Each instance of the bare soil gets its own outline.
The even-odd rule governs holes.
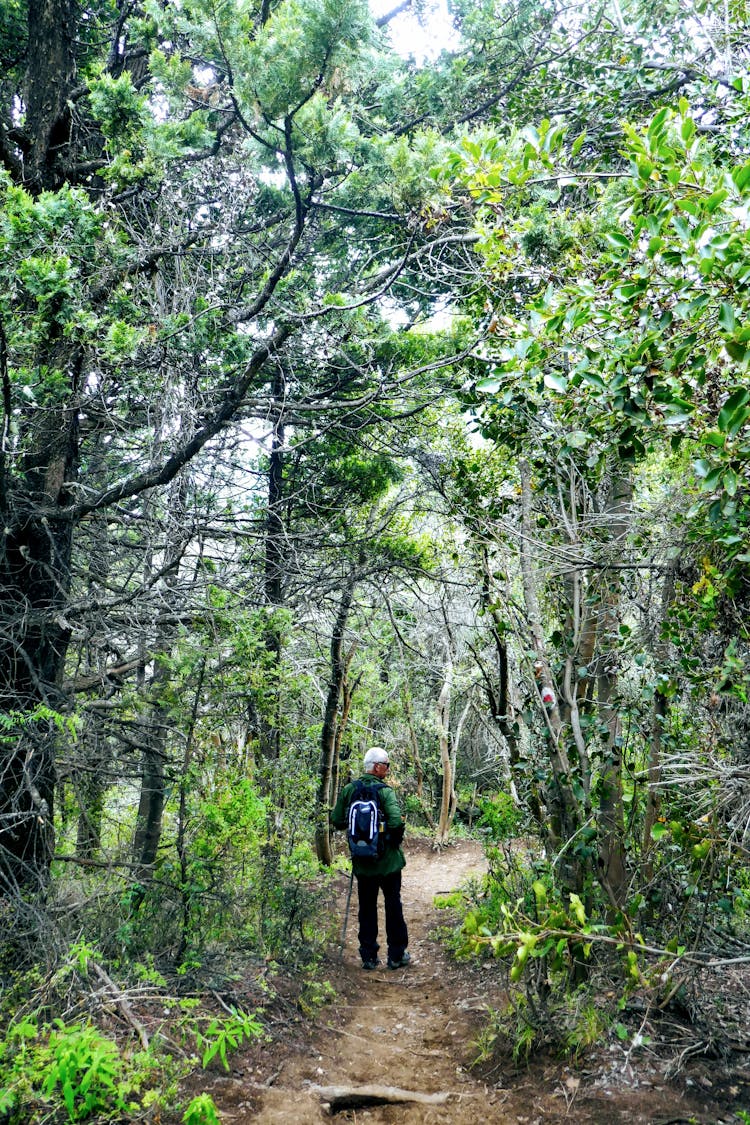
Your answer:
[[[462,840],[437,854],[425,840],[408,843],[403,895],[413,961],[406,970],[363,972],[357,955],[356,886],[342,960],[334,948],[323,972],[337,993],[334,1002],[319,1008],[313,1018],[303,1017],[288,1003],[286,1016],[275,1028],[274,1042],[235,1056],[231,1075],[203,1075],[203,1087],[211,1093],[226,1124],[299,1125],[335,1120],[363,1125],[475,1125],[479,1122],[557,1125],[563,1122],[579,1125],[661,1125],[738,1123],[742,1108],[750,1112],[750,1067],[697,1061],[685,1065],[671,1082],[664,1079],[664,1061],[646,1052],[636,1060],[613,1035],[574,1064],[556,1057],[516,1068],[509,1058],[483,1075],[473,1063],[477,1056],[476,1042],[489,1008],[503,1005],[497,965],[458,963],[440,943],[438,929],[446,924],[445,911],[434,907],[434,895],[453,890],[485,866],[480,845]],[[423,1095],[445,1095],[441,1105],[404,1101],[393,1104],[364,1104],[356,1088],[375,1085]],[[358,1103],[342,1107],[332,1103],[331,1087],[352,1088]],[[342,877],[339,897],[342,917],[348,881]]]

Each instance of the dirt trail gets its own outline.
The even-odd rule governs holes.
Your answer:
[[[227,1124],[308,1125],[333,1119],[367,1125],[394,1123],[401,1125],[476,1125],[477,1121],[527,1125],[563,1123],[650,1125],[695,1121],[705,1125],[739,1121],[731,1111],[721,1115],[687,1085],[681,1089],[663,1084],[657,1076],[619,1072],[620,1055],[613,1054],[611,1067],[602,1066],[603,1045],[593,1067],[575,1069],[556,1059],[527,1069],[494,1072],[489,1085],[470,1067],[476,1051],[473,1045],[488,1007],[502,1002],[495,965],[457,965],[434,936],[435,928],[447,919],[433,904],[434,895],[452,890],[483,869],[482,849],[472,841],[462,841],[437,854],[419,840],[408,847],[403,892],[413,963],[406,970],[362,972],[357,954],[355,886],[343,962],[334,951],[324,973],[338,994],[333,1006],[323,1007],[305,1037],[283,1037],[211,1091]],[[445,1104],[383,1104],[332,1111],[318,1087],[371,1085],[375,1084],[431,1095],[446,1094]],[[342,878],[342,916],[345,885]]]

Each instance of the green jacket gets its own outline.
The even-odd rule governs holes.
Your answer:
[[[355,785],[362,781],[365,785],[381,785],[379,796],[388,829],[400,829],[404,824],[404,819],[395,793],[391,787],[377,779],[374,775],[364,774],[357,783],[353,782],[344,787],[339,796],[331,815],[331,823],[335,829],[346,830],[348,811]],[[354,875],[388,875],[400,870],[405,866],[405,858],[401,847],[386,844],[384,854],[376,859],[352,859]]]

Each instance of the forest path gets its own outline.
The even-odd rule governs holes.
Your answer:
[[[477,1015],[471,1012],[471,998],[457,994],[448,968],[448,958],[430,932],[444,919],[433,904],[434,895],[454,889],[485,866],[480,846],[466,842],[437,854],[424,845],[408,849],[402,896],[409,932],[412,963],[407,969],[392,971],[383,966],[373,972],[362,971],[357,944],[357,889],[353,890],[343,961],[333,951],[327,975],[337,994],[332,1010],[324,1009],[318,1019],[327,1023],[318,1029],[305,1057],[287,1060],[252,1121],[270,1125],[327,1121],[326,1098],[310,1087],[381,1085],[426,1094],[451,1093],[444,1107],[406,1103],[354,1108],[335,1114],[338,1121],[423,1123],[486,1120],[488,1094],[484,1085],[471,1078],[462,1067]],[[384,947],[384,922],[381,896],[379,902],[380,941]]]
[[[427,840],[409,841],[403,884],[404,911],[409,927],[412,964],[405,970],[363,972],[357,952],[356,885],[354,889],[343,961],[335,948],[321,974],[337,991],[333,1005],[321,1007],[313,1026],[306,1025],[306,1038],[281,1036],[227,1083],[220,1083],[211,1091],[227,1125],[305,1125],[333,1120],[368,1125],[477,1125],[478,1121],[508,1125],[600,1125],[735,1121],[733,1117],[706,1116],[706,1102],[650,1077],[620,1074],[616,1058],[607,1066],[607,1044],[598,1047],[590,1068],[584,1059],[578,1070],[555,1058],[518,1070],[509,1065],[493,1073],[490,1086],[470,1067],[487,1008],[503,1004],[496,965],[456,963],[434,932],[447,918],[433,902],[435,895],[453,890],[486,868],[481,846],[465,839],[435,853]],[[439,1105],[417,1102],[334,1108],[324,1088],[374,1086],[399,1088],[420,1095],[447,1095]],[[342,922],[348,881],[342,878],[339,899]],[[380,930],[384,932],[381,903]]]

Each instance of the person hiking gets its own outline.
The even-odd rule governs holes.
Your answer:
[[[408,935],[401,899],[401,873],[406,861],[401,846],[405,824],[395,792],[385,781],[390,766],[388,753],[380,747],[371,747],[364,756],[364,775],[343,788],[331,815],[332,826],[338,829],[348,829],[350,805],[359,798],[376,798],[383,814],[385,843],[381,854],[370,858],[352,857],[352,866],[358,890],[359,950],[364,970],[375,970],[378,965],[378,893],[382,889],[384,902],[387,946],[387,963],[389,970],[407,966],[412,959],[407,951]]]

